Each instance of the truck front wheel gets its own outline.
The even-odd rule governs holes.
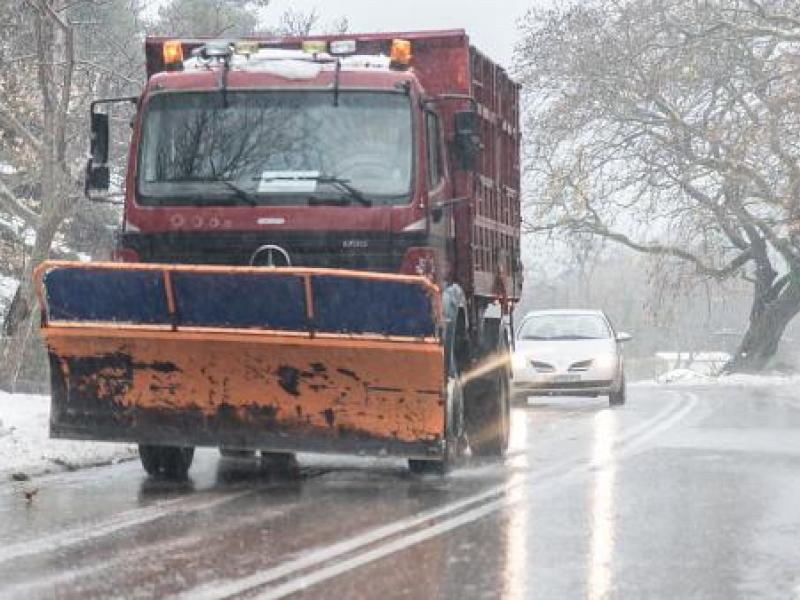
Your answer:
[[[453,468],[465,451],[464,432],[464,406],[463,387],[454,365],[448,377],[447,392],[446,436],[444,453],[441,460],[409,459],[408,464],[410,471],[415,474],[428,474],[445,475]]]
[[[510,385],[504,369],[498,369],[487,376],[479,378],[471,382],[467,414],[467,421],[470,446],[474,455],[481,457],[500,457],[504,455],[508,445],[510,426]]]
[[[139,444],[139,454],[141,462],[148,475],[177,481],[186,479],[193,460],[194,448],[190,447],[159,446]]]

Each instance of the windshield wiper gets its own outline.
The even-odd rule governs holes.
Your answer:
[[[243,188],[229,180],[211,177],[194,177],[175,180],[171,180],[170,183],[218,183],[222,184],[234,193],[237,198],[252,207],[258,206],[258,201],[252,194]]]
[[[211,181],[218,181],[234,192],[237,197],[253,207],[258,206],[258,202],[252,194],[243,188],[228,180],[219,179]]]
[[[356,200],[364,206],[369,207],[373,206],[373,202],[368,198],[358,189],[350,184],[349,180],[334,176],[326,175],[282,175],[280,176],[270,176],[256,179],[260,181],[315,181],[322,184],[328,184],[333,186],[346,193],[349,200]],[[330,201],[319,200],[319,204],[323,204]]]
[[[320,183],[325,183],[333,185],[347,193],[349,197],[359,202],[364,206],[370,207],[374,204],[370,199],[366,198],[362,192],[356,188],[350,185],[349,181],[341,178],[330,176],[320,176],[315,179]]]

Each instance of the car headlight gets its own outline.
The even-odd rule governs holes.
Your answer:
[[[614,354],[603,354],[595,357],[593,366],[600,369],[609,369],[615,367],[617,363],[617,356]]]

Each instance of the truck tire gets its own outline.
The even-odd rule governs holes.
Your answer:
[[[220,455],[226,458],[236,458],[240,459],[251,458],[255,456],[255,450],[239,449],[235,449],[224,447],[219,448]]]
[[[281,476],[296,476],[301,472],[295,453],[272,452],[261,450],[261,469],[266,472]]]
[[[408,459],[408,467],[410,472],[415,475],[444,475],[447,471],[446,466],[443,461],[438,461],[418,459]]]
[[[186,479],[193,460],[194,448],[190,447],[158,446],[139,444],[139,454],[142,465],[147,473],[153,477],[159,477],[170,480],[178,481]]]
[[[623,374],[619,390],[610,392],[612,393],[609,396],[609,406],[621,406],[625,404],[626,400],[626,380]]]
[[[477,363],[473,368],[481,369],[481,365],[488,365],[493,368],[488,372],[470,382],[466,397],[466,408],[465,417],[468,437],[473,455],[480,457],[502,457],[507,449],[510,431],[511,403],[510,352],[506,338],[503,334],[500,324],[495,324],[491,328],[487,327],[487,334],[481,341]]]
[[[446,446],[444,455],[441,460],[409,459],[408,466],[411,473],[421,475],[430,474],[443,476],[452,470],[457,461],[463,454],[465,448],[464,437],[464,390],[453,361],[452,373],[448,378],[448,406],[446,438]]]
[[[507,449],[510,429],[510,383],[505,371],[501,369],[493,372],[471,383],[467,419],[468,437],[473,455],[480,457],[502,457]]]

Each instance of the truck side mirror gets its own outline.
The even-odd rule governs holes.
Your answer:
[[[477,112],[473,110],[455,112],[455,137],[454,144],[456,157],[458,161],[458,166],[463,170],[474,170],[480,153],[481,147],[479,131],[479,122]]]
[[[108,114],[91,112],[91,130],[90,157],[86,169],[85,192],[87,197],[94,196],[93,192],[103,192],[108,191],[110,184],[110,173],[108,165],[109,149],[109,118]]]

